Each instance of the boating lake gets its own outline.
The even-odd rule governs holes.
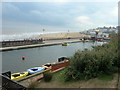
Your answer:
[[[96,45],[92,42],[87,42],[85,43],[79,42],[75,43],[69,43],[69,45],[67,46],[58,45],[48,46],[33,48],[23,49],[8,51],[3,51],[2,54],[2,72],[11,71],[12,73],[25,71],[30,68],[43,65],[43,64],[53,62],[57,62],[59,57],[66,56],[68,57],[73,55],[75,52],[75,51],[79,50],[81,51],[85,49],[85,48],[90,49],[92,49],[91,45],[92,46]],[[97,42],[98,45],[102,45],[104,43],[102,42]],[[23,61],[21,57],[24,56],[26,57],[24,61]]]

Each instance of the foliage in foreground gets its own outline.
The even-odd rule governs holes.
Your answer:
[[[44,73],[44,81],[46,82],[50,82],[52,78],[52,73],[48,72],[46,73]]]
[[[101,46],[95,46],[93,50],[89,51],[89,50],[83,52],[79,51],[76,52],[73,57],[70,58],[70,66],[67,68],[66,69],[64,75],[65,73],[65,78],[64,76],[65,81],[73,80],[88,79],[97,77],[102,74],[110,74],[114,72],[116,72],[116,68],[119,67],[120,63],[118,55],[119,49],[118,51],[119,44],[118,44],[120,41],[118,41],[118,37],[115,38],[114,38],[107,44],[105,44]]]

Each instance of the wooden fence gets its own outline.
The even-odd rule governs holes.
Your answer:
[[[57,63],[52,65],[51,70],[52,71],[54,71],[61,68],[65,67],[69,65],[69,61],[67,60],[63,60],[65,61],[59,62]]]

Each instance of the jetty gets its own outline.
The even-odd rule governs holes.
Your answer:
[[[36,37],[35,39],[31,39],[17,40],[12,40],[4,41],[0,42],[1,48],[0,46],[0,51],[14,50],[21,49],[29,48],[40,47],[45,46],[56,45],[64,43],[77,42],[81,41],[78,39],[85,37],[90,37],[90,35],[85,35],[78,32],[64,32],[62,33],[53,33],[45,34],[37,36]]]
[[[62,44],[64,42],[68,43],[79,42],[82,40],[78,39],[64,39],[62,40],[48,40],[41,42],[43,43],[32,44],[28,45],[16,46],[6,47],[2,47],[1,46],[0,51],[3,51],[14,50],[23,49],[29,48],[40,47],[46,46],[57,45]]]

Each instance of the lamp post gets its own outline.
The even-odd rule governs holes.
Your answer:
[[[45,30],[46,29],[43,29],[43,34]]]
[[[69,34],[69,29],[66,36],[67,40],[69,37],[68,38]]]
[[[45,29],[41,30],[43,31],[42,38],[41,38],[44,42],[45,38],[44,40],[44,35]]]
[[[96,43],[97,45],[97,38],[98,34],[100,31],[99,30],[95,30],[96,36],[95,38],[96,40],[95,39]]]

